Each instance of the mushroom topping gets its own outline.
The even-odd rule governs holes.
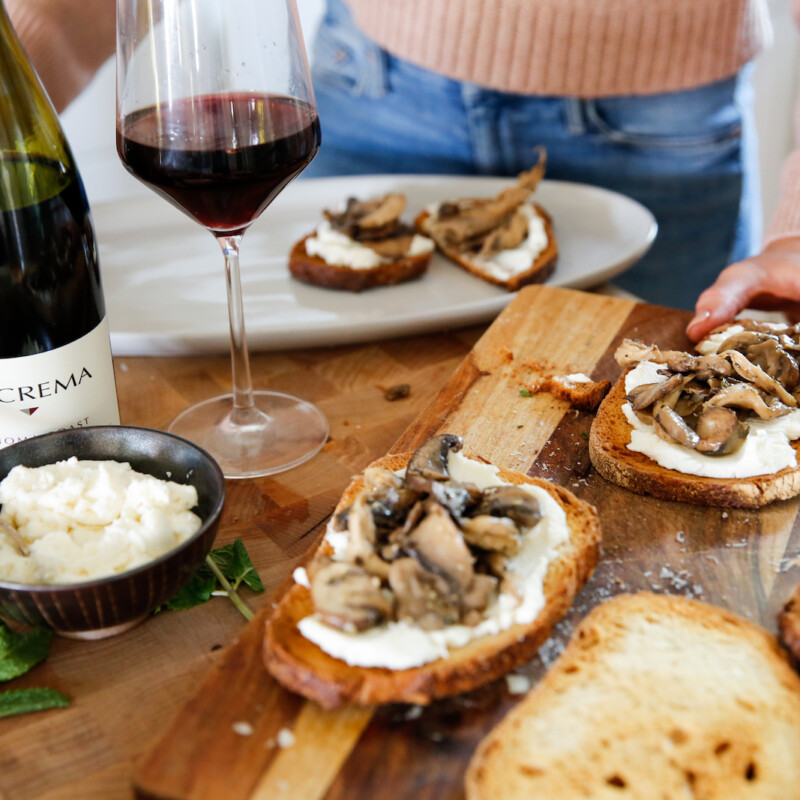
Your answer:
[[[730,409],[721,407],[706,407],[698,417],[695,431],[701,439],[694,447],[699,452],[711,455],[726,455],[736,452],[743,444],[747,436],[749,429],[740,422],[735,412]]]
[[[455,204],[458,212],[452,213],[452,204],[448,204],[447,213],[432,217],[428,224],[430,233],[437,238],[453,246],[474,245],[476,239],[480,238],[502,225],[535,190],[544,175],[545,167],[545,159],[544,150],[539,150],[539,163],[530,170],[519,174],[516,185],[499,193],[494,199]]]
[[[737,373],[760,389],[776,396],[782,402],[788,406],[797,407],[797,400],[790,394],[773,378],[766,373],[759,367],[749,361],[743,354],[732,349],[724,353],[730,360]]]
[[[519,551],[520,545],[519,531],[513,521],[507,518],[483,514],[478,516],[461,519],[463,537],[468,544],[485,550],[494,551],[507,555],[512,555]]]
[[[382,228],[398,219],[405,209],[406,205],[406,198],[403,194],[395,193],[389,193],[375,203],[362,205],[366,213],[357,221],[361,230]]]
[[[708,401],[707,405],[713,407],[734,407],[752,410],[761,419],[770,420],[787,414],[791,409],[775,399],[768,406],[755,387],[749,384],[741,383],[736,383],[723,388]]]
[[[486,259],[490,259],[499,252],[503,250],[516,248],[528,237],[529,220],[523,213],[517,210],[497,228],[486,235],[481,246],[478,256]]]
[[[415,451],[410,460],[406,472],[406,481],[411,488],[427,492],[431,481],[437,481],[448,480],[450,477],[448,469],[448,457],[451,450],[455,452],[460,451],[464,441],[459,437],[451,434],[442,434],[429,439]]]
[[[542,512],[537,499],[529,492],[522,487],[510,485],[502,485],[488,488],[483,494],[483,499],[474,516],[489,515],[497,517],[506,517],[512,520],[521,528],[531,528],[542,518]]]
[[[728,360],[721,356],[714,354],[701,356],[696,358],[694,366],[694,370],[698,379],[703,380],[708,380],[711,376],[728,377],[732,376],[734,372],[733,368]]]
[[[374,626],[392,615],[392,605],[381,590],[380,580],[369,575],[364,569],[349,563],[327,560],[311,571],[310,579],[312,600],[316,611],[320,614],[324,622],[336,628],[347,631],[362,631]]]
[[[664,381],[655,383],[642,384],[632,389],[626,398],[634,410],[638,411],[648,407],[665,396],[683,383],[684,376],[680,374],[675,374]]]
[[[778,337],[774,335],[750,330],[744,330],[733,334],[727,338],[717,347],[717,351],[721,353],[728,350],[735,350],[743,352],[749,347],[760,343],[769,339],[777,340]]]
[[[426,569],[415,558],[401,558],[391,565],[388,581],[395,598],[397,619],[410,621],[424,630],[435,630],[460,621],[462,602],[460,597],[444,577]]]
[[[471,585],[474,573],[474,559],[464,540],[461,532],[447,511],[437,503],[428,500],[425,517],[413,530],[405,541],[404,549],[416,555],[425,568],[443,576],[462,592]]]
[[[795,358],[785,351],[775,339],[770,337],[760,343],[752,345],[745,350],[746,357],[754,364],[762,369],[772,378],[789,391],[793,391],[800,382],[800,369]]]
[[[698,443],[700,438],[696,432],[692,430],[679,414],[663,402],[659,401],[655,405],[653,413],[653,424],[656,434],[667,441],[674,441],[693,449]]]

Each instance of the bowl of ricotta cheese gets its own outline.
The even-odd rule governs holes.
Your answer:
[[[29,625],[47,625],[60,634],[75,638],[101,638],[120,633],[136,625],[184,585],[212,547],[225,497],[225,484],[220,468],[210,455],[193,443],[162,431],[126,426],[106,426],[46,433],[0,450],[0,519],[5,530],[0,530],[0,616]]]

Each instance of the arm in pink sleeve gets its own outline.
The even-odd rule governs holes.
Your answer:
[[[6,0],[7,9],[17,32],[56,109],[61,112],[90,81],[98,69],[115,50],[115,0]]]

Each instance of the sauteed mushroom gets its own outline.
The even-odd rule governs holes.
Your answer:
[[[735,412],[730,409],[721,407],[706,407],[697,419],[696,430],[700,440],[694,448],[699,452],[711,455],[726,455],[736,452],[743,444],[747,436],[749,429],[740,422]]]
[[[484,491],[482,500],[476,512],[476,516],[485,514],[497,517],[506,517],[512,520],[522,528],[531,528],[542,518],[542,512],[537,499],[522,487],[510,485],[492,486]]]
[[[451,434],[442,434],[429,439],[415,451],[410,460],[406,472],[406,482],[413,489],[427,491],[431,481],[437,481],[448,480],[450,477],[448,469],[448,457],[451,450],[455,452],[460,451],[464,441],[459,437]]]

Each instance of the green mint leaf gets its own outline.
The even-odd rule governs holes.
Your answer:
[[[519,395],[523,397],[532,397],[533,393],[527,389],[524,388],[519,390]]]
[[[241,539],[236,539],[233,543],[234,560],[233,563],[233,574],[225,576],[232,581],[235,589],[243,582],[252,590],[256,592],[263,592],[265,588],[261,580],[252,563],[248,553]]]
[[[581,438],[585,440],[588,440],[589,437],[587,433],[585,432],[581,432],[580,435]]]
[[[243,583],[255,592],[263,592],[265,588],[252,563],[242,540],[237,538],[233,543],[210,551],[209,557],[235,590]],[[207,564],[202,563],[188,584],[165,603],[158,611],[165,609],[176,611],[184,610],[207,602],[219,588],[217,579]]]
[[[204,603],[209,600],[217,586],[217,580],[208,567],[203,564],[196,572],[189,582],[164,604],[164,608],[174,611],[185,610]]]
[[[67,707],[70,701],[66,696],[56,690],[45,688],[30,688],[24,689],[8,690],[0,693],[0,718],[15,715],[50,709]]]
[[[32,630],[28,633],[19,634],[14,632],[4,623],[0,620],[0,681],[7,681],[24,674],[37,664],[45,660],[49,652],[53,632],[44,628]]]

